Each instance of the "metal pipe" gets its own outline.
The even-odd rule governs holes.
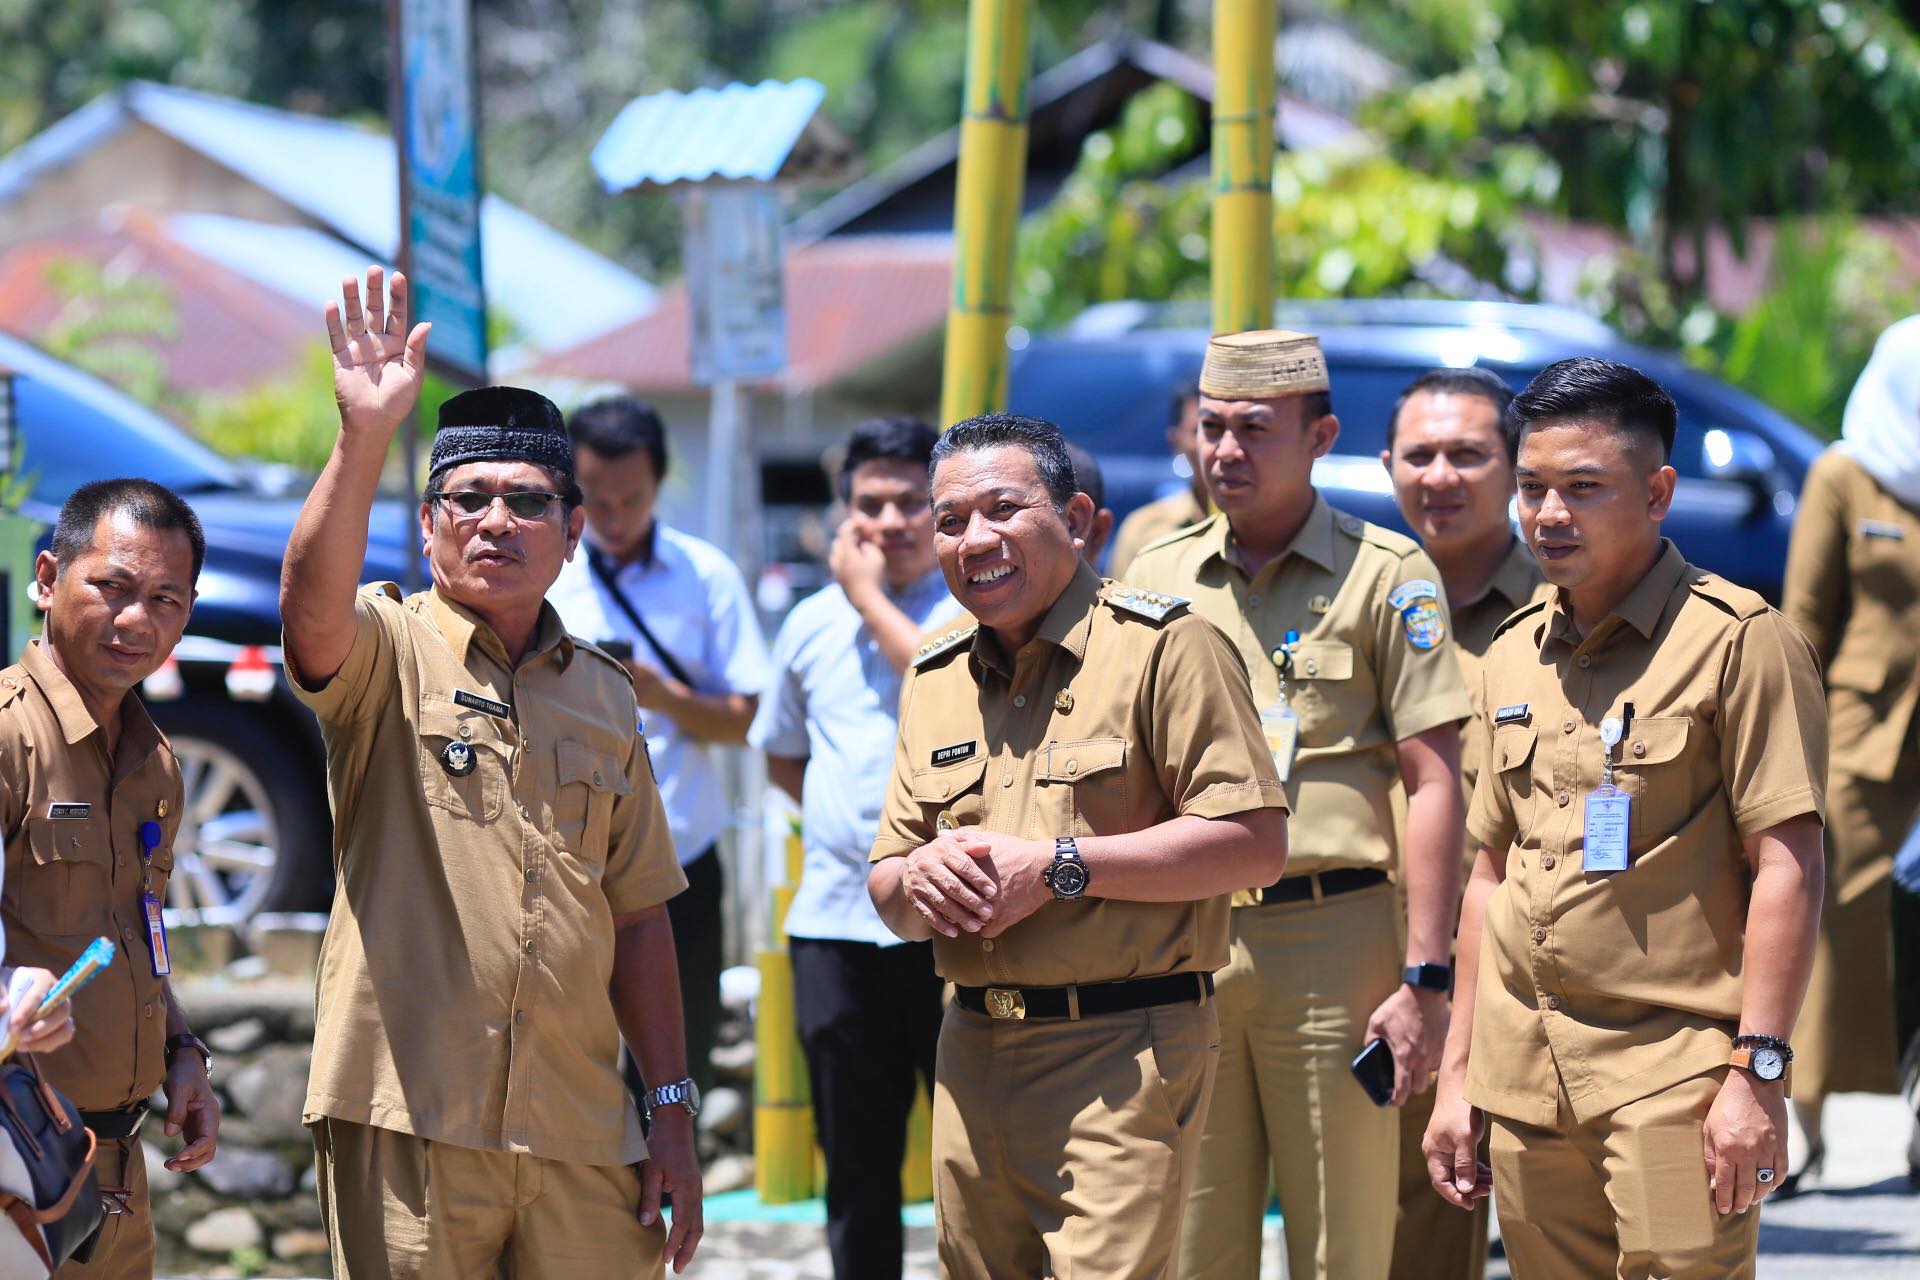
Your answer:
[[[1276,0],[1218,0],[1214,7],[1214,55],[1215,89],[1212,111],[1211,181],[1212,201],[1211,289],[1213,330],[1221,334],[1271,327],[1273,312],[1273,253],[1272,170],[1274,153]]]

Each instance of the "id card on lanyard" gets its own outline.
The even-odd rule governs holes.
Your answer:
[[[1602,785],[1586,797],[1583,849],[1583,870],[1587,872],[1612,873],[1628,870],[1631,797],[1613,786],[1613,750],[1623,736],[1624,724],[1621,718],[1607,717],[1601,722],[1600,733],[1605,753]]]
[[[1287,681],[1292,665],[1292,656],[1299,643],[1298,630],[1287,630],[1282,644],[1275,646],[1270,655],[1278,673],[1279,691],[1275,701],[1260,711],[1261,726],[1279,779],[1283,783],[1288,782],[1298,743],[1300,724],[1298,716],[1288,703]]]
[[[153,973],[158,977],[167,977],[171,971],[167,934],[162,911],[162,903],[152,889],[150,870],[152,857],[163,836],[162,828],[157,821],[149,820],[142,823],[138,832],[143,861],[142,882],[142,904],[145,920]]]

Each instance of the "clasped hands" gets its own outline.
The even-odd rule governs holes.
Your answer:
[[[909,902],[936,932],[953,939],[967,932],[993,939],[1020,922],[1053,897],[1044,876],[1053,859],[1053,844],[970,827],[945,831],[907,856],[902,884]]]

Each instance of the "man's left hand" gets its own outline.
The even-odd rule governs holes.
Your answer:
[[[636,702],[643,710],[659,710],[665,705],[666,697],[665,677],[658,669],[646,662],[636,658],[627,658],[623,662],[632,680]]]
[[[1729,1068],[1708,1114],[1703,1130],[1704,1157],[1715,1202],[1719,1214],[1743,1213],[1760,1202],[1788,1169],[1785,1089],[1781,1082],[1761,1082],[1739,1068]],[[1756,1177],[1758,1168],[1773,1168],[1777,1176],[1771,1183],[1761,1184]]]
[[[1053,842],[1021,839],[997,832],[968,828],[962,830],[988,848],[973,855],[993,877],[998,889],[993,901],[993,916],[981,932],[982,937],[996,938],[1053,900],[1053,893],[1043,876],[1054,860]]]
[[[647,1140],[648,1158],[641,1164],[642,1196],[638,1221],[651,1226],[660,1216],[663,1194],[672,1197],[671,1221],[662,1259],[677,1275],[691,1263],[704,1232],[702,1178],[695,1147],[693,1118],[682,1106],[670,1105],[655,1109]]]
[[[1394,1058],[1395,1076],[1391,1105],[1401,1107],[1412,1094],[1431,1088],[1431,1077],[1439,1064],[1446,1039],[1451,1007],[1444,993],[1423,990],[1402,984],[1371,1014],[1362,1044],[1385,1038]]]
[[[189,1172],[205,1166],[215,1155],[220,1118],[219,1102],[207,1077],[205,1060],[190,1048],[176,1051],[166,1073],[164,1088],[167,1101],[165,1132],[169,1137],[183,1136],[186,1144],[178,1154],[164,1162],[166,1168],[178,1172]]]

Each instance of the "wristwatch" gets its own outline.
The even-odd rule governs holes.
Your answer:
[[[698,1116],[700,1097],[697,1085],[689,1078],[676,1083],[649,1090],[643,1096],[643,1106],[649,1119],[655,1110],[668,1105],[678,1105],[684,1107],[690,1116]]]
[[[1780,1080],[1793,1060],[1793,1050],[1787,1041],[1776,1037],[1761,1035],[1744,1035],[1735,1037],[1728,1065],[1747,1070],[1760,1080],[1770,1082]]]
[[[198,1037],[191,1033],[183,1033],[172,1036],[164,1044],[164,1061],[169,1067],[178,1050],[190,1049],[198,1053],[203,1058],[205,1073],[210,1081],[213,1075],[213,1056],[208,1046]]]
[[[1043,879],[1051,891],[1056,901],[1077,901],[1083,898],[1090,878],[1088,869],[1078,850],[1076,840],[1070,836],[1056,838],[1054,859],[1043,874]]]
[[[1452,967],[1446,964],[1423,963],[1406,967],[1402,972],[1401,982],[1417,989],[1448,994],[1452,985]]]

